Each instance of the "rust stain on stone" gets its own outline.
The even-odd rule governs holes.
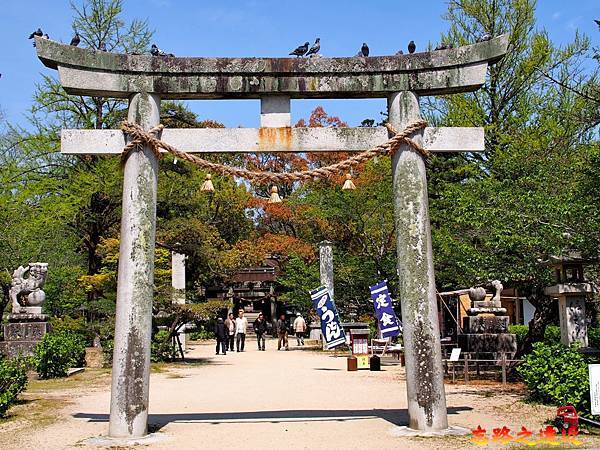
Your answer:
[[[280,149],[288,150],[292,150],[292,131],[291,127],[284,127],[276,128],[264,127],[259,129],[259,149],[269,151],[275,149],[282,150]]]

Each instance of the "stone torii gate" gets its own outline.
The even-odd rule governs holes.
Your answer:
[[[69,94],[129,99],[128,120],[148,130],[159,125],[160,99],[261,99],[261,127],[257,129],[164,129],[160,139],[186,152],[252,152],[361,151],[387,141],[389,137],[387,128],[291,128],[290,98],[387,98],[390,123],[400,132],[410,122],[420,119],[419,96],[471,92],[484,85],[488,66],[503,57],[507,50],[508,37],[504,35],[487,41],[453,49],[396,56],[333,58],[182,58],[116,54],[68,46],[36,37],[37,55],[47,67],[58,70],[62,85]],[[123,199],[109,434],[113,437],[139,437],[147,434],[147,428],[157,181],[157,158],[149,147],[129,154],[124,164]],[[411,429],[427,431],[442,430],[448,427],[442,365],[429,216],[426,171],[422,156],[408,145],[402,145],[393,158],[394,209],[397,234],[397,261],[404,330],[408,408]],[[484,134],[482,128],[425,128],[412,137],[429,152],[484,151]],[[120,154],[128,138],[120,130],[62,130],[62,152],[66,154]]]

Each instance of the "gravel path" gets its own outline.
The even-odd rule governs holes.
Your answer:
[[[201,364],[178,366],[152,375],[150,399],[151,424],[164,439],[149,448],[214,449],[224,448],[263,449],[267,448],[290,449],[395,449],[482,448],[471,443],[469,437],[423,438],[397,437],[398,426],[407,423],[404,369],[386,358],[387,364],[381,372],[346,372],[346,358],[316,352],[276,351],[272,340],[266,352],[258,352],[250,341],[246,352],[214,356],[214,345],[193,345],[189,355]],[[108,374],[102,373],[93,383],[62,385],[27,393],[28,403],[14,408],[15,419],[0,424],[0,449],[61,449],[80,448],[87,438],[106,434],[110,394]],[[555,413],[553,408],[521,403],[522,388],[499,392],[498,387],[447,385],[447,395],[450,424],[471,428],[480,425],[488,430],[505,425],[518,431],[522,425],[536,431]],[[51,408],[29,416],[26,411],[49,398],[56,400]]]

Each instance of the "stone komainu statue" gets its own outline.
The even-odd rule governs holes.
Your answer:
[[[12,313],[16,314],[21,312],[21,308],[26,307],[41,307],[45,300],[45,292],[41,289],[45,283],[48,267],[48,263],[29,263],[27,267],[20,266],[13,272],[11,286],[9,294],[12,304]],[[28,272],[29,275],[26,279],[25,277]]]

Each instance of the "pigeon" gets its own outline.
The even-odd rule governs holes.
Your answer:
[[[396,56],[403,55],[404,55],[404,52],[401,50],[400,50],[395,54]]]
[[[174,57],[175,55],[171,53],[166,53],[160,49],[154,44],[152,44],[150,53],[151,53],[152,56],[157,56],[166,57],[166,56],[170,57]]]
[[[442,42],[435,48],[436,51],[441,50],[445,50],[450,49],[452,48],[452,44],[449,44]]]
[[[37,30],[31,33],[28,39],[34,39],[35,36],[42,37],[44,33],[43,32],[40,27]]]
[[[314,45],[309,49],[305,56],[315,55],[319,52],[320,48],[320,38],[316,38]]]
[[[476,41],[479,42],[483,42],[491,40],[492,38],[491,34],[487,33],[483,35]]]
[[[296,49],[289,53],[289,55],[294,55],[298,57],[300,57],[306,54],[309,49],[309,42],[305,42],[305,44],[296,48]]]
[[[369,56],[369,48],[367,44],[365,43],[363,43],[361,48],[361,52],[362,56],[367,57]]]
[[[410,54],[413,54],[416,50],[416,45],[413,40],[411,40],[408,45],[408,50]]]
[[[80,43],[81,41],[80,36],[77,31],[69,44],[72,46],[73,46],[77,47]]]

